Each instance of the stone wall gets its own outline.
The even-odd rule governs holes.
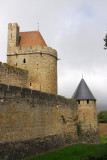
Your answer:
[[[11,85],[21,87],[28,87],[28,71],[27,71],[23,69],[17,68],[9,65],[5,63],[0,62],[0,83],[7,84],[7,85]]]
[[[76,124],[77,116],[77,108],[76,103],[67,99],[63,97],[45,93],[37,91],[24,88],[9,86],[0,84],[0,153],[0,157],[2,160],[19,159],[30,156],[47,151],[59,148],[68,145],[73,144],[78,142],[77,128]]]
[[[9,23],[8,26],[8,47],[7,45],[8,49],[8,51],[10,47],[14,47],[18,46],[19,42],[19,27],[17,23],[13,23],[13,26],[12,23]]]

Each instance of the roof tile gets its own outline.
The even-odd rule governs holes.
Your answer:
[[[20,32],[19,34],[20,38],[20,42],[19,43],[20,47],[25,46],[33,46],[34,45],[39,46],[43,46],[41,47],[47,46],[42,36],[39,31],[33,31],[29,32]]]

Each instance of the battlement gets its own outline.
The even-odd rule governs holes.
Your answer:
[[[13,26],[17,26],[18,28],[18,24],[16,23],[8,23],[8,28],[12,27]]]
[[[0,83],[6,84],[9,85],[15,85],[21,87],[27,87],[28,75],[28,71],[23,69],[19,68],[9,65],[6,63],[4,63],[0,62]]]
[[[54,103],[55,101],[57,106],[58,105],[60,101],[60,105],[62,103],[67,105],[68,103],[68,105],[73,104],[71,105],[75,107],[76,105],[75,101],[72,100],[72,101],[68,99],[63,96],[52,94],[47,93],[45,92],[41,92],[36,90],[32,90],[28,88],[23,88],[15,86],[7,85],[0,83],[0,99],[10,98],[11,99],[16,97],[16,98],[20,97],[21,99],[21,97],[27,99],[32,98],[39,102],[42,101],[44,104],[47,100],[48,103],[50,101]]]
[[[14,55],[19,54],[17,55],[24,54],[36,54],[34,53],[38,54],[36,53],[48,54],[53,56],[57,58],[57,52],[54,48],[53,50],[51,47],[44,46],[46,47],[38,46],[24,46],[22,47],[13,47],[15,48],[10,47],[8,48],[8,52],[7,56]]]

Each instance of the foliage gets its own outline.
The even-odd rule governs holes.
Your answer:
[[[81,124],[80,121],[77,125],[77,133],[79,137],[81,133]]]
[[[107,145],[107,136],[105,135],[101,135],[100,137],[102,145],[103,144],[105,144],[106,143]]]
[[[105,110],[98,112],[98,116],[97,114],[98,118],[98,122],[101,123],[107,123],[107,110]]]
[[[27,159],[25,160],[72,160],[70,159],[75,160],[99,160],[97,159],[102,160],[107,160],[103,158],[106,157],[107,157],[107,145],[105,144],[77,144],[75,145],[69,146],[61,149],[43,154],[40,155],[36,157]]]

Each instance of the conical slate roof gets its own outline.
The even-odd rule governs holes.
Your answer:
[[[72,97],[72,99],[79,100],[96,100],[92,93],[88,87],[85,81],[83,80],[85,79],[81,79],[81,80],[77,88]]]

